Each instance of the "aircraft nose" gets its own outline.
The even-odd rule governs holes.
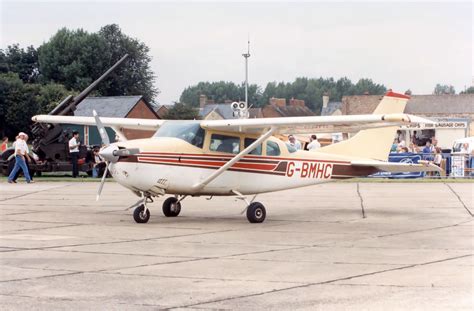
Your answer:
[[[100,155],[107,161],[113,163],[117,162],[120,157],[126,157],[134,155],[140,153],[140,149],[138,148],[128,148],[120,147],[115,144],[114,144],[107,146],[100,150],[99,155]]]
[[[109,162],[114,163],[118,160],[119,157],[115,154],[118,149],[119,151],[119,147],[117,145],[113,144],[111,145],[106,146],[99,151],[99,155]]]

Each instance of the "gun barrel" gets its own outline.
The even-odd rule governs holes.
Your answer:
[[[65,115],[75,110],[76,106],[86,97],[87,97],[98,84],[110,75],[110,73],[116,69],[120,64],[122,64],[129,55],[126,54],[110,68],[91,84],[78,95],[76,96],[66,109],[59,111],[61,109],[54,109],[51,113],[55,112],[59,115]],[[68,101],[68,97],[56,108],[58,108],[64,103]]]

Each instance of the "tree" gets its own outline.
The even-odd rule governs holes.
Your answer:
[[[42,83],[52,82],[62,84],[69,90],[82,90],[96,79],[124,55],[129,53],[129,58],[110,75],[107,79],[97,86],[97,94],[105,96],[130,95],[143,95],[147,101],[152,102],[157,92],[153,84],[155,78],[149,64],[151,60],[149,49],[145,44],[122,33],[117,24],[104,26],[98,33],[89,33],[81,29],[73,30],[62,28],[47,42],[40,46],[38,50],[39,68]]]
[[[198,110],[190,105],[182,103],[175,103],[173,107],[169,109],[167,113],[164,118],[166,119],[177,120],[188,120],[199,119],[199,117]]]
[[[460,94],[474,94],[474,86],[472,86],[468,88],[464,91],[460,92]]]
[[[38,113],[42,114],[46,114],[53,110],[61,101],[69,95],[75,95],[76,92],[72,92],[67,90],[63,85],[54,83],[49,83],[41,86],[37,95],[36,94],[36,99],[38,106]]]
[[[26,84],[20,79],[18,74],[9,72],[11,73],[6,73],[0,74],[0,131],[4,137],[5,136],[13,137],[20,131],[28,132],[32,116],[38,113],[38,105],[36,101],[36,94],[38,94],[40,88],[38,84]]]
[[[454,87],[451,85],[443,84],[437,84],[434,89],[433,94],[436,95],[450,94],[453,95],[456,93]]]
[[[5,73],[10,72],[17,73],[19,77],[23,82],[28,83],[35,83],[39,75],[38,62],[38,54],[36,49],[32,46],[27,47],[26,49],[20,48],[18,44],[13,45],[9,46],[4,50],[0,50],[0,73]]]

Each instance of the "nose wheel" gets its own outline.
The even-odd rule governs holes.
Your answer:
[[[250,223],[261,223],[265,220],[266,214],[266,210],[264,206],[264,205],[259,202],[252,202],[247,208],[247,218]]]

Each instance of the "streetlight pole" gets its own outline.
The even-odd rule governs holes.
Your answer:
[[[248,49],[246,54],[242,54],[242,55],[245,59],[245,102],[248,109],[248,59],[250,56],[249,48],[250,44],[250,42],[248,39]]]

